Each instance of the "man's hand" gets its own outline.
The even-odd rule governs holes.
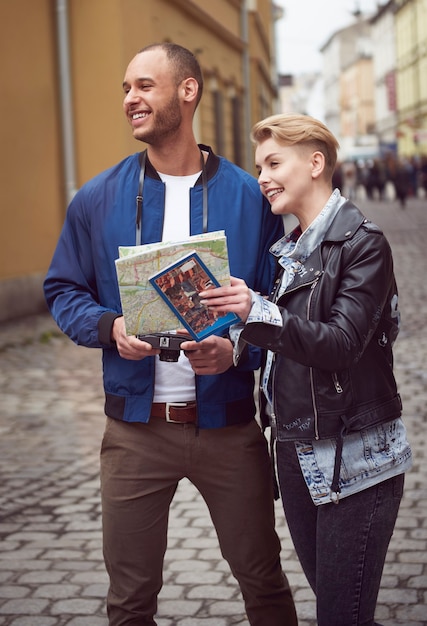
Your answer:
[[[142,341],[133,336],[127,336],[125,330],[125,325],[123,316],[114,319],[111,335],[112,339],[116,343],[117,349],[121,357],[128,360],[140,360],[148,356],[152,356],[160,354],[160,349],[155,349],[147,342]]]
[[[184,350],[194,372],[199,375],[209,375],[222,373],[229,369],[233,364],[233,345],[229,339],[213,335],[199,342],[189,340],[181,345],[181,349]]]

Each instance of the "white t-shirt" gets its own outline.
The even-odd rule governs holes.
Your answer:
[[[194,186],[201,172],[187,176],[171,176],[157,172],[166,186],[164,223],[162,241],[175,241],[187,239],[190,233],[190,188]],[[160,361],[159,357],[156,357],[155,375],[155,385],[153,402],[183,402],[195,400],[195,380],[194,373],[186,356],[181,351],[178,362],[171,363]]]

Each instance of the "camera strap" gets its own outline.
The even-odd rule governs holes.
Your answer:
[[[138,192],[136,198],[136,245],[141,245],[142,241],[142,220],[143,198],[143,190],[145,174],[147,151],[145,150],[139,154],[140,168]],[[208,223],[208,201],[207,178],[205,163],[202,151],[200,151],[201,161],[202,183],[203,191],[202,189],[203,197],[203,233],[207,233]]]
[[[138,189],[138,193],[136,197],[136,245],[141,245],[142,215],[143,191],[144,182],[145,174],[146,154],[146,150],[145,150],[139,154],[140,167],[139,184]]]

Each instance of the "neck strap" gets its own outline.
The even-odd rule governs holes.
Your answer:
[[[142,220],[143,198],[143,190],[145,175],[145,171],[147,155],[147,151],[145,150],[139,154],[140,168],[140,173],[139,178],[138,193],[136,197],[136,245],[141,245],[142,241]],[[208,201],[207,176],[204,158],[202,151],[200,151],[203,193],[203,233],[207,233],[208,221]]]

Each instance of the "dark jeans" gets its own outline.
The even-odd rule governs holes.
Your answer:
[[[344,498],[337,504],[333,503],[315,506],[312,501],[301,471],[293,442],[277,442],[277,458],[278,476],[285,515],[296,551],[307,579],[316,596],[318,626],[375,626],[374,614],[386,555],[395,524],[403,491],[404,478],[403,474],[387,480],[356,494]]]
[[[158,418],[152,418],[149,423],[126,423],[108,418],[101,453],[101,478],[104,556],[110,579],[107,607],[110,626],[154,626],[157,609],[157,597],[162,585],[163,560],[166,549],[169,508],[180,479],[186,477],[195,485],[207,503],[223,554],[240,585],[249,622],[253,626],[296,626],[297,622],[292,594],[280,564],[280,542],[274,528],[274,508],[271,466],[266,440],[256,422],[221,428],[196,430],[195,425],[170,423]]]

